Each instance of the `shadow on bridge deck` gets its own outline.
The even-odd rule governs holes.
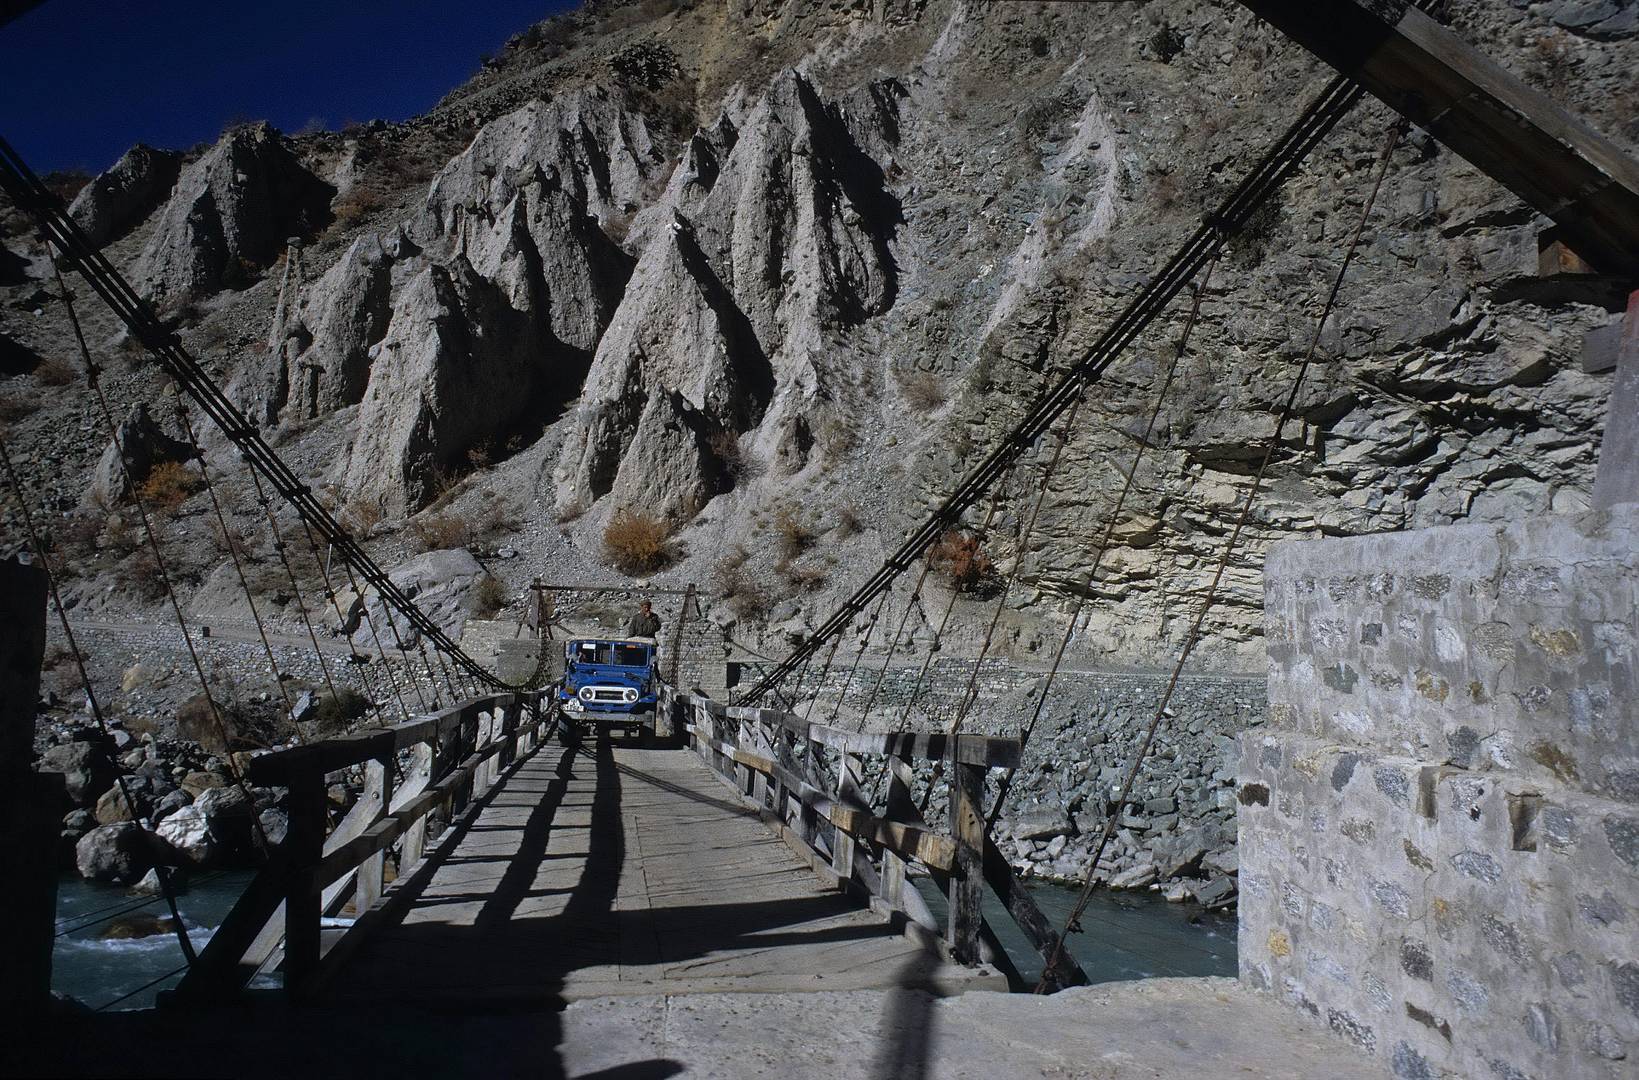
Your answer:
[[[765,992],[891,988],[911,980],[918,988],[958,988],[971,980],[965,970],[940,963],[880,918],[823,886],[813,873],[689,753],[613,747],[606,741],[595,747],[546,748],[490,793],[480,811],[442,837],[438,851],[397,892],[397,913],[371,936],[342,969],[326,995],[331,1002],[399,1002],[438,1005],[474,1003],[551,1005],[587,997],[729,991]]]
[[[636,1029],[617,1066],[566,1062],[563,1006],[574,1000],[629,1001],[646,1012],[646,996],[871,989],[889,991],[878,1003],[889,1028],[905,1034],[877,1051],[877,1076],[922,1076],[932,1000],[962,986],[967,975],[831,890],[689,753],[600,746],[546,748],[521,765],[440,839],[432,856],[398,886],[387,923],[360,945],[317,1002],[296,1006],[272,998],[205,1011],[156,1011],[53,1018],[40,1024],[37,1038],[0,1047],[0,1074],[109,1076],[466,1075],[655,1080],[687,1071],[683,1062],[633,1051],[642,1040]]]

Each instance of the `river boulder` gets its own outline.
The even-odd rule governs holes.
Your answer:
[[[76,845],[76,866],[81,876],[87,880],[135,883],[156,863],[156,846],[152,838],[138,825],[132,822],[121,822],[93,829],[80,838]]]

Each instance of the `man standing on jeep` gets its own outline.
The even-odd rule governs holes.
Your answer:
[[[627,636],[633,638],[654,638],[658,635],[661,625],[659,618],[652,612],[652,606],[649,600],[645,599],[641,603],[639,612],[633,616],[627,630]]]

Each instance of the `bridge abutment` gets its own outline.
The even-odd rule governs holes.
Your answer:
[[[1605,1077],[1639,1049],[1639,950],[1633,930],[1639,893],[1639,763],[1634,744],[1639,505],[1586,514],[1282,545],[1268,559],[1265,596],[1270,669],[1270,723],[1243,735],[1240,786],[1241,981],[1314,1016],[1404,1076],[1467,1075]]]

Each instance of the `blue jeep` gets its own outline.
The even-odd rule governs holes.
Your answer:
[[[565,644],[565,675],[556,695],[562,718],[575,728],[589,723],[613,733],[639,738],[653,733],[656,702],[656,643],[651,639],[618,638],[614,639],[574,639]]]

